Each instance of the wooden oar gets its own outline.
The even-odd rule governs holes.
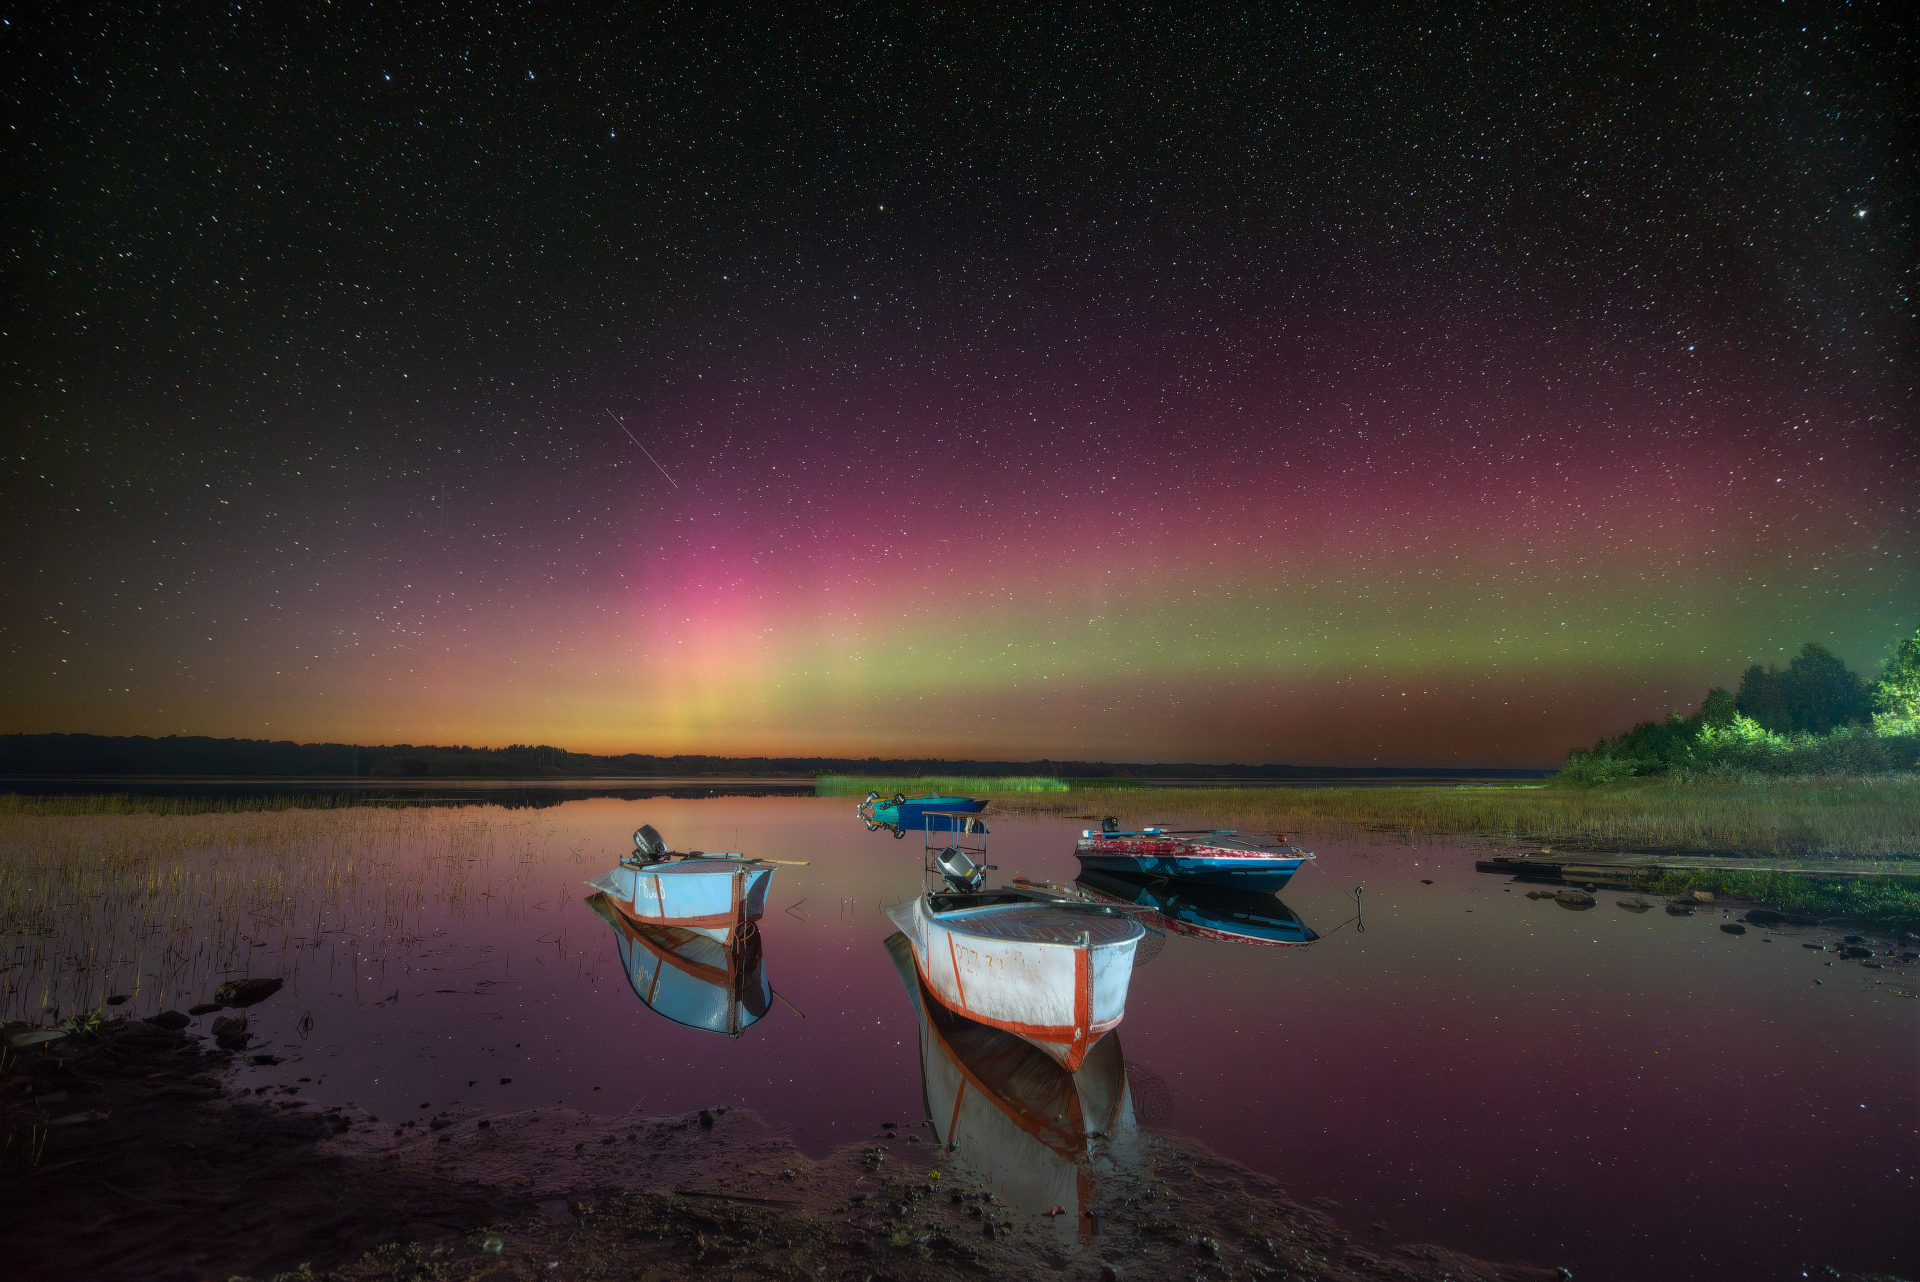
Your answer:
[[[810,861],[793,861],[750,856],[734,852],[703,852],[697,857],[711,859],[732,859],[789,866],[810,866]],[[695,856],[688,855],[683,857],[691,858]]]

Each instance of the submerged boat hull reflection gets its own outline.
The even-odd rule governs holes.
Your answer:
[[[1154,915],[1141,920],[1168,933],[1209,940],[1271,946],[1297,945],[1314,942],[1319,937],[1295,912],[1273,894],[1208,884],[1149,881],[1084,868],[1075,885],[1097,899],[1151,908]]]
[[[587,901],[616,931],[623,970],[639,1000],[659,1015],[683,1026],[737,1037],[767,1014],[773,995],[766,977],[760,933],[750,925],[725,943],[698,932],[676,927],[645,926],[628,919],[602,894]]]
[[[1098,1223],[1086,1214],[1096,1204],[1096,1182],[1130,1160],[1137,1147],[1137,1130],[1119,1037],[1109,1034],[1091,1050],[1078,1072],[1068,1072],[1039,1049],[1010,1034],[955,1015],[927,993],[915,968],[910,944],[902,933],[885,941],[919,1023],[925,1105],[936,1144],[953,1147],[961,1160],[986,1177],[1018,1217],[1038,1216],[1061,1207],[1053,1221],[1064,1235],[1089,1235]]]

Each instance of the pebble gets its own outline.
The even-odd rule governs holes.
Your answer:
[[[1729,923],[1720,925],[1720,930],[1731,935],[1743,935],[1747,928],[1743,925]]]
[[[279,990],[285,984],[281,978],[248,978],[221,984],[214,994],[215,1001],[228,1006],[249,1006],[265,1000]]]

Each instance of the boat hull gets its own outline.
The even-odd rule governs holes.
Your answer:
[[[928,912],[925,897],[886,910],[911,945],[917,971],[930,994],[955,1014],[1023,1038],[1070,1072],[1078,1069],[1093,1046],[1123,1019],[1135,948],[1145,931],[1130,919],[1075,915],[1068,911],[1021,905],[986,907],[939,914]],[[1088,937],[1083,941],[1075,938],[1084,928]]]
[[[952,819],[928,816],[929,811],[974,814],[984,810],[989,801],[958,797],[926,796],[906,799],[900,802],[875,801],[870,812],[870,822],[877,825],[912,831],[952,831],[956,823]]]
[[[1104,837],[1089,835],[1078,842],[1075,855],[1086,869],[1137,877],[1177,879],[1194,883],[1266,892],[1282,889],[1309,855],[1284,847],[1262,847],[1219,839],[1200,840],[1138,836]]]
[[[1270,893],[1284,888],[1298,869],[1300,860],[1257,861],[1240,859],[1216,860],[1201,857],[1159,856],[1080,855],[1084,869],[1148,878],[1176,879],[1198,884]]]
[[[1098,899],[1150,908],[1154,914],[1145,923],[1168,933],[1206,940],[1268,946],[1287,946],[1311,943],[1319,937],[1291,908],[1270,893],[1189,882],[1149,881],[1085,868],[1075,885]]]
[[[623,864],[586,884],[604,893],[624,916],[641,925],[674,927],[694,931],[720,941],[728,940],[745,925],[763,916],[773,867],[740,860],[693,859],[638,866]]]

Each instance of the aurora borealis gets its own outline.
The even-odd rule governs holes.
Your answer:
[[[47,15],[17,22],[9,321],[3,729],[429,743],[558,742],[576,751],[1538,766],[1819,639],[1864,672],[1917,623],[1910,96],[1891,16],[1781,7],[1659,25],[1633,16],[1437,19],[1416,10],[1262,18],[822,15],[763,25],[710,14],[619,21],[530,6],[430,18],[228,8],[193,17]]]

